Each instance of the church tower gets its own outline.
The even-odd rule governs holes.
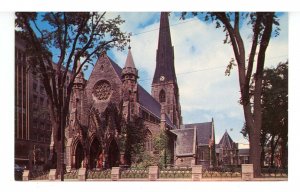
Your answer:
[[[159,34],[158,47],[156,55],[156,67],[152,84],[152,96],[161,104],[162,108],[173,124],[179,129],[182,123],[181,110],[179,99],[179,92],[175,70],[174,61],[174,49],[172,45],[171,38],[169,22],[168,17],[168,12],[162,12],[160,19],[160,25]]]
[[[131,48],[129,45],[128,52],[128,53],[124,68],[122,70],[121,79],[122,77],[123,91],[122,89],[123,97],[123,114],[124,118],[128,121],[131,121],[133,116],[138,114],[138,90],[137,83],[138,75],[138,71],[135,66],[131,52]]]

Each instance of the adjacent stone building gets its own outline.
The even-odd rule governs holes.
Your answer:
[[[219,166],[238,165],[239,161],[238,150],[238,143],[235,143],[229,135],[227,131],[227,129],[219,142],[216,146],[216,151],[218,167]]]
[[[215,146],[214,124],[213,120],[210,122],[198,123],[181,125],[181,129],[171,130],[171,132],[175,134],[175,145],[174,162],[175,166],[182,166],[201,165],[204,167],[214,166],[216,162]]]

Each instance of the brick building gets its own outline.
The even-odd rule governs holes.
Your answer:
[[[43,165],[49,156],[49,150],[51,131],[51,124],[49,119],[49,115],[47,107],[47,99],[43,84],[39,79],[37,74],[33,73],[30,68],[28,68],[25,48],[25,44],[19,37],[18,33],[16,33],[15,40],[15,110],[15,163],[19,165],[25,166],[31,169],[35,165]]]

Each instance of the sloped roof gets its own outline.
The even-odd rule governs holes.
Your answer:
[[[249,149],[239,149],[239,156],[249,156]]]
[[[153,98],[142,86],[138,84],[138,89],[139,103],[148,111],[160,119],[161,117],[161,107],[160,103]],[[122,71],[121,67],[117,64],[110,58],[108,57],[113,67],[120,79],[121,79]],[[173,128],[174,128],[174,126],[171,122],[168,116],[166,116],[166,123]]]
[[[229,135],[227,131],[228,130],[226,130],[219,143],[218,146],[218,147],[222,148],[221,147],[223,148],[232,149],[234,148],[234,143],[232,139]]]
[[[186,129],[179,129],[171,130],[172,133],[176,134],[177,137],[176,142],[175,155],[178,156],[189,156],[194,154],[195,153],[194,149],[195,133],[195,129],[193,128],[190,128]]]
[[[121,75],[122,71],[121,67],[117,64],[109,57],[108,57],[110,61],[110,62],[112,65],[112,66],[116,72],[119,78],[121,79]]]
[[[202,123],[186,124],[182,127],[185,129],[196,128],[197,140],[197,145],[209,145],[209,140],[211,139],[212,135],[212,130],[213,122],[204,122]]]

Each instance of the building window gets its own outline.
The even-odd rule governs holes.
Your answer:
[[[153,150],[152,135],[152,134],[149,130],[148,128],[146,132],[145,147],[146,151],[152,151]]]
[[[40,106],[43,106],[44,104],[44,98],[42,97],[40,97]]]
[[[40,93],[44,93],[44,86],[42,85],[40,85]]]
[[[204,151],[201,151],[200,154],[200,160],[204,160]]]
[[[33,122],[33,129],[37,129],[37,121],[35,119]]]
[[[155,122],[155,117],[152,115],[150,115],[150,120],[151,122]]]
[[[166,102],[166,95],[164,90],[161,90],[159,94],[159,100],[162,104],[162,102]]]
[[[38,95],[33,95],[33,103],[37,104],[38,97],[36,96]]]
[[[37,84],[35,83],[33,83],[33,90],[36,91],[37,91]]]
[[[105,80],[101,80],[97,82],[94,87],[92,92],[94,97],[101,101],[106,100],[108,99],[112,92],[112,90],[111,86],[109,82]]]

